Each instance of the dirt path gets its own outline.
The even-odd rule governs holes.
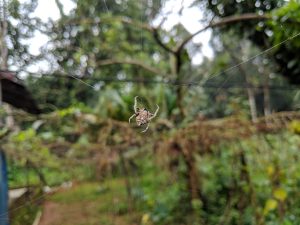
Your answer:
[[[44,204],[42,216],[39,225],[74,225],[95,224],[99,224],[100,220],[97,221],[97,218],[94,218],[94,215],[91,214],[93,210],[91,208],[89,212],[89,208],[92,206],[87,203],[86,204],[82,203],[63,204],[49,201]]]
[[[51,202],[46,202],[44,205],[43,209],[43,213],[41,219],[41,223],[40,221],[39,225],[47,225],[54,224],[57,222],[55,221],[60,221],[61,214],[57,212],[57,211],[59,207],[57,206],[60,204]]]

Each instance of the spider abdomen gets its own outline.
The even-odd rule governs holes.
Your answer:
[[[134,107],[134,111],[135,113],[129,118],[129,122],[130,124],[130,120],[134,117],[136,117],[136,122],[138,126],[140,126],[146,124],[147,124],[147,127],[141,132],[143,133],[147,131],[148,130],[150,121],[157,115],[159,108],[158,104],[157,107],[157,108],[154,114],[150,113],[146,108],[143,108],[141,109],[137,107],[137,100],[138,96],[136,96],[135,99]]]
[[[142,110],[144,111],[140,111],[136,117],[136,121],[138,126],[143,125],[148,123],[148,119],[152,116],[151,115],[147,110]]]

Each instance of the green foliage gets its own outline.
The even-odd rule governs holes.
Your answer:
[[[177,220],[178,222],[181,221],[184,216],[185,209],[185,205],[180,201],[186,196],[182,183],[172,183],[169,179],[170,174],[167,172],[162,172],[154,163],[152,157],[146,157],[140,160],[139,162],[141,166],[140,171],[141,176],[140,178],[139,185],[133,191],[134,196],[138,201],[137,208],[141,209],[145,212],[143,220],[151,221],[155,224],[168,224],[172,223]]]
[[[269,22],[269,26],[272,31],[272,40],[274,44],[278,44],[290,38],[298,35],[300,31],[299,27],[300,5],[299,1],[290,1],[284,6],[272,12],[273,20]],[[292,82],[296,84],[300,83],[299,73],[300,69],[299,65],[299,61],[295,54],[294,50],[300,48],[300,43],[299,38],[294,38],[283,45],[277,48],[275,56],[277,63],[281,66],[281,70],[284,76],[285,76]]]
[[[62,109],[67,108],[72,106],[81,107],[83,106],[83,102],[86,104],[95,104],[96,98],[95,93],[97,92],[92,88],[85,85],[77,80],[73,79],[69,77],[49,76],[45,75],[39,78],[33,76],[29,76],[26,80],[26,84],[28,85],[30,92],[35,93],[34,97],[38,105],[44,113],[51,112],[57,109]],[[49,94],[49,90],[51,90],[51,94]]]
[[[126,96],[122,96],[122,95],[118,90],[109,88],[106,88],[99,97],[95,111],[99,115],[100,115],[104,118],[112,118],[120,120],[127,120],[130,111],[128,106],[130,105],[128,101],[128,97]]]
[[[211,1],[205,6],[215,15],[221,17],[236,15],[247,13],[259,13],[271,16],[271,20],[261,21],[252,21],[235,24],[231,26],[226,26],[223,30],[232,30],[239,36],[245,37],[261,48],[266,49],[273,45],[277,46],[276,50],[273,54],[273,59],[279,67],[278,70],[282,75],[288,78],[291,83],[299,84],[299,66],[295,51],[299,46],[299,38],[294,38],[286,42],[286,40],[296,35],[300,32],[298,24],[299,22],[299,17],[300,7],[299,1],[276,1],[272,0],[268,1],[246,1],[236,2],[224,1],[220,1]],[[277,45],[283,41],[287,43],[283,43],[278,46]]]
[[[42,162],[47,162],[49,166],[53,166],[57,165],[53,159],[51,159],[51,154],[49,153],[49,149],[44,145],[43,144],[39,137],[36,136],[36,131],[32,129],[28,129],[11,135],[8,143],[4,146],[7,150],[8,154],[10,154],[17,158],[21,164],[25,165],[29,159],[33,164],[38,165]]]
[[[26,1],[21,3],[21,2],[17,0],[7,1],[8,16],[8,24],[7,43],[9,60],[8,61],[8,65],[9,67],[13,66],[19,68],[26,69],[30,65],[31,65],[38,60],[38,57],[32,55],[29,49],[30,40],[34,35],[37,29],[39,29],[42,27],[42,23],[40,19],[32,15],[37,7],[37,0]]]
[[[53,56],[59,68],[57,74],[61,71],[71,75],[83,78],[88,84],[96,87],[96,91],[76,80],[55,77],[43,78],[33,82],[35,89],[41,85],[55,88],[53,95],[46,95],[41,99],[46,99],[44,103],[54,105],[60,108],[67,107],[77,102],[84,102],[93,107],[102,108],[101,115],[119,114],[121,112],[110,112],[115,110],[116,106],[106,112],[103,106],[103,99],[109,99],[114,102],[106,96],[112,94],[118,105],[122,103],[116,95],[122,95],[125,89],[131,90],[131,86],[120,84],[108,84],[105,80],[117,80],[128,79],[149,78],[154,75],[142,66],[134,65],[136,63],[119,63],[114,61],[136,61],[149,67],[154,65],[163,70],[168,64],[164,62],[166,55],[157,45],[154,41],[150,32],[139,27],[139,24],[143,23],[147,24],[154,19],[161,7],[161,1],[142,1],[138,4],[132,0],[113,4],[113,2],[107,3],[108,13],[102,2],[91,0],[87,1],[78,1],[75,10],[69,15],[60,19],[49,30],[50,42],[55,46],[46,52]],[[121,21],[125,19],[132,20],[132,24],[127,24]],[[113,118],[119,118],[123,115],[112,115]],[[154,56],[159,57],[160,60],[154,60]],[[67,89],[62,87],[67,85]],[[124,105],[120,105],[124,109]],[[142,10],[145,8],[149,10]]]

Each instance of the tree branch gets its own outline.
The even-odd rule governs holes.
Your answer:
[[[162,74],[162,72],[158,69],[157,69],[150,65],[148,65],[140,61],[132,59],[109,59],[105,60],[101,60],[96,62],[97,67],[98,66],[102,66],[118,64],[128,64],[138,66],[154,74]]]
[[[158,28],[153,28],[152,30],[152,34],[154,38],[158,45],[162,47],[162,48],[168,52],[172,53],[173,54],[175,53],[173,49],[169,48],[166,44],[163,43],[159,35]]]
[[[144,29],[150,32],[153,32],[153,28],[150,26],[148,24],[137,21],[132,20],[131,18],[125,17],[119,17],[119,19],[122,23],[131,25],[136,26],[140,28]]]
[[[234,16],[230,16],[226,17],[219,21],[210,23],[206,26],[198,31],[192,34],[185,39],[174,48],[172,48],[163,43],[160,37],[159,33],[160,25],[157,27],[153,27],[145,23],[139,22],[140,21],[135,21],[128,17],[119,17],[121,16],[116,17],[102,18],[98,20],[88,18],[80,19],[81,20],[75,19],[69,20],[69,23],[80,24],[78,23],[95,24],[100,24],[106,22],[118,21],[124,24],[139,28],[146,30],[152,34],[154,38],[158,45],[168,52],[176,55],[183,49],[186,44],[194,38],[194,37],[210,28],[220,27],[226,25],[243,21],[254,20],[264,20],[272,18],[267,15],[260,15],[253,13],[247,13],[240,15]],[[65,26],[65,21],[64,24]]]
[[[135,21],[128,17],[117,16],[115,17],[104,17],[96,19],[92,18],[86,18],[74,19],[70,19],[67,21],[63,21],[65,22],[61,25],[65,25],[66,23],[75,25],[83,23],[84,24],[91,24],[98,25],[104,22],[120,22],[124,24],[133,25],[131,26],[136,27],[147,30],[147,31],[152,32],[153,28],[150,26],[148,24],[137,21]]]
[[[65,17],[65,15],[63,9],[63,5],[59,0],[55,0],[55,2],[59,10],[60,14],[61,17]]]
[[[230,16],[226,17],[219,21],[215,22],[211,22],[210,24],[196,32],[187,37],[187,38],[180,43],[174,51],[176,52],[180,52],[186,44],[190,41],[196,36],[202,32],[203,32],[210,28],[220,27],[226,25],[233,23],[235,23],[247,20],[263,20],[270,19],[271,17],[267,15],[260,15],[253,13],[247,13],[245,14],[244,14],[236,16]]]
[[[88,24],[100,24],[104,22],[109,22],[118,21],[124,24],[143,29],[151,33],[158,44],[160,46],[165,50],[168,52],[173,53],[175,52],[172,49],[162,42],[158,31],[164,21],[164,19],[159,26],[155,27],[153,27],[145,23],[139,22],[140,21],[135,21],[128,17],[119,17],[121,16],[118,17],[102,18],[98,21],[94,19],[86,18],[78,20],[72,19],[68,21],[68,23],[73,24],[77,24],[81,23]]]

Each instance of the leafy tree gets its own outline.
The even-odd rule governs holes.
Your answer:
[[[0,30],[1,36],[1,43],[0,48],[1,56],[1,61],[2,69],[25,70],[28,66],[33,64],[38,58],[30,53],[29,48],[29,43],[30,39],[34,36],[41,26],[41,22],[39,18],[37,18],[32,15],[34,11],[37,6],[37,0],[33,0],[22,3],[17,0],[5,1],[7,0],[2,0],[1,3],[1,22]]]
[[[78,0],[76,7],[69,15],[63,15],[59,21],[49,24],[49,30],[50,42],[54,46],[49,49],[45,49],[47,55],[54,68],[54,74],[59,74],[64,76],[68,76],[68,79],[57,81],[57,76],[52,76],[48,78],[44,78],[44,82],[51,86],[57,86],[56,82],[71,88],[67,92],[61,91],[62,98],[69,98],[70,100],[57,99],[59,107],[69,105],[74,100],[85,102],[95,105],[98,101],[99,93],[103,92],[108,84],[105,80],[139,79],[152,78],[154,73],[160,73],[158,69],[154,70],[154,64],[159,67],[165,67],[163,58],[166,58],[161,50],[155,45],[150,33],[138,26],[142,22],[146,24],[153,20],[159,11],[161,6],[161,1],[142,1],[136,4],[136,1],[111,1],[107,2],[90,0],[88,1],[82,1]],[[84,80],[89,86],[75,80],[71,77],[77,77]],[[52,103],[55,98],[49,96],[48,103]],[[127,24],[123,21],[132,21],[136,21],[138,27],[134,22]],[[139,84],[132,89],[140,89]],[[121,86],[113,84],[116,89]],[[91,86],[96,87],[96,92]]]
[[[221,31],[234,30],[237,35],[249,39],[256,45],[262,49],[266,49],[278,44],[292,37],[300,32],[298,26],[299,20],[300,4],[296,1],[291,1],[287,2],[282,0],[278,1],[273,0],[263,1],[240,1],[216,0],[218,1],[210,0],[205,4],[206,1],[198,0],[197,3],[205,6],[212,15],[217,17],[224,18],[231,16],[245,15],[248,13],[254,13],[265,16],[265,19],[254,21],[245,21],[224,27]],[[296,54],[299,41],[296,37],[278,46],[274,52],[272,58],[278,66],[278,73],[288,78],[291,83],[298,84],[300,83],[298,61]]]

